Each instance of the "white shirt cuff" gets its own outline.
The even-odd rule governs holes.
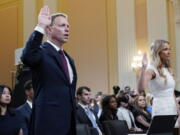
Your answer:
[[[37,26],[36,26],[34,30],[35,30],[43,34],[45,34],[45,32],[44,28]]]

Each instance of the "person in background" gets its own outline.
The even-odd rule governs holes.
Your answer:
[[[25,103],[17,108],[16,107],[16,112],[19,117],[21,121],[23,133],[23,135],[29,135],[29,131],[28,133],[29,130],[30,120],[32,109],[32,102],[34,94],[32,83],[32,81],[30,80],[26,82],[25,81],[24,87],[26,97],[27,95],[27,99],[26,103]]]
[[[115,96],[113,95],[108,95],[110,96],[105,96],[102,100],[102,112],[99,120],[100,120],[101,123],[108,120],[118,120],[116,113],[117,111],[117,101]]]
[[[98,118],[99,118],[102,112],[102,109],[101,104],[102,100],[105,95],[101,92],[99,92],[95,95],[95,99],[98,106],[97,105],[96,110]]]
[[[128,94],[128,92],[129,94],[131,90],[130,86],[125,86],[124,88],[124,92]]]
[[[120,97],[117,99],[118,103],[118,109],[117,114],[118,120],[125,120],[128,126],[130,132],[133,132],[142,131],[141,129],[136,126],[135,121],[133,114],[129,108],[129,103],[128,99],[129,100],[127,96],[122,96],[124,97]]]
[[[99,107],[96,101],[96,99],[92,98],[90,100],[90,104],[89,106],[97,115],[99,111]]]
[[[16,117],[15,111],[10,108],[11,98],[11,90],[8,86],[4,85],[0,85],[0,135],[23,135],[23,131],[22,130],[20,121],[17,116]]]
[[[116,96],[116,98],[123,97],[125,94],[123,90],[122,90],[118,91],[118,92]]]
[[[113,93],[115,96],[119,93],[120,89],[121,88],[117,85],[114,85],[113,88]]]
[[[90,107],[91,93],[91,89],[86,86],[82,86],[77,89],[77,94],[76,94],[78,101],[77,107],[76,118],[78,124],[87,124],[90,128],[91,135],[102,135],[103,133],[101,125],[98,119],[97,115]]]
[[[135,102],[135,109],[136,111],[134,113],[135,121],[137,126],[142,129],[145,134],[146,132],[150,126],[151,118],[151,113],[148,112],[147,107],[146,101],[144,96],[142,95],[140,95],[136,97]]]

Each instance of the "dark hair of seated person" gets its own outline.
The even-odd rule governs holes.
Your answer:
[[[11,103],[6,105],[7,107],[6,115],[15,115],[15,111],[12,107],[11,109]],[[12,96],[12,91],[10,87],[6,85],[0,85],[0,99],[3,93],[5,87],[6,88],[10,91],[10,95]],[[0,102],[0,105],[4,106],[4,104]],[[0,116],[1,114],[1,107],[0,109]]]
[[[114,85],[113,88],[114,95],[117,95],[120,90],[120,87],[118,85]]]
[[[22,130],[21,126],[22,127],[20,118],[16,115],[15,116],[15,111],[11,109],[10,105],[12,97],[11,99],[11,90],[8,86],[4,85],[0,85],[0,135],[22,135],[23,133],[22,134]]]
[[[118,120],[118,118],[116,114],[117,112],[117,101],[115,96],[113,95],[109,95],[111,96],[107,96],[102,99],[102,104],[101,102],[102,106],[102,112],[100,118],[100,122],[106,121],[109,120]]]

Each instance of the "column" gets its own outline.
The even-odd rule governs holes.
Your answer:
[[[167,15],[167,5],[166,0],[147,0],[147,11],[148,27],[148,40],[149,44],[156,39],[163,39],[168,40],[168,32]]]
[[[136,88],[136,76],[135,72],[132,71],[131,64],[132,60],[134,55],[136,55],[136,43],[135,24],[135,4],[133,0],[117,0],[117,37],[118,55],[118,76],[119,84],[121,88],[124,88],[124,86],[128,85],[133,88]]]

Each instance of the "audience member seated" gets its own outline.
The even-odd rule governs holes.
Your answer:
[[[133,114],[129,109],[128,100],[129,100],[127,96],[122,97],[117,99],[118,103],[118,107],[119,105],[118,109],[117,114],[119,120],[124,120],[126,121],[130,132],[142,131],[141,129],[136,126],[135,121]]]
[[[120,91],[120,87],[118,85],[114,85],[113,88],[113,92],[116,97]]]
[[[100,122],[102,123],[103,121],[112,120],[118,120],[116,113],[117,113],[117,101],[115,96],[113,95],[109,95],[111,96],[107,96],[103,98],[102,103],[102,113],[100,117]]]
[[[126,93],[130,93],[131,90],[130,86],[125,86],[124,89],[125,94]]]
[[[25,94],[27,96],[27,100],[26,103],[25,103],[16,109],[17,114],[19,117],[21,121],[23,133],[23,135],[29,135],[28,133],[30,121],[32,106],[32,102],[34,93],[32,85],[32,81],[30,80],[26,82],[24,86]]]
[[[18,107],[26,102],[26,96],[24,92],[24,86],[25,82],[32,79],[32,72],[30,68],[30,67],[27,66],[23,64],[19,64],[17,67],[16,78],[15,84],[12,95],[12,102],[11,104],[13,108],[17,108]]]
[[[78,98],[77,111],[76,113],[77,117],[77,123],[80,124],[86,124],[90,127],[91,135],[102,135],[102,128],[97,116],[95,112],[89,108],[91,96],[91,92],[90,88],[86,87],[87,86],[82,86],[77,89],[77,100]]]
[[[147,109],[145,97],[142,95],[140,95],[136,97],[135,102],[135,107],[136,111],[134,113],[135,121],[137,126],[143,130],[143,132],[146,132],[148,129],[150,125],[151,119],[151,115],[148,111]]]
[[[0,135],[23,135],[23,132],[21,128],[21,124],[20,121],[13,110],[11,109],[9,105],[10,105],[11,99],[11,90],[8,86],[2,85],[0,85]]]
[[[116,94],[116,98],[123,97],[125,94],[123,90],[121,90]]]
[[[90,100],[90,105],[89,106],[96,114],[97,116],[100,110],[100,108],[96,101],[96,99],[92,98]]]
[[[97,92],[96,96],[95,94],[95,99],[97,104],[99,108],[97,115],[98,117],[99,118],[102,112],[102,108],[101,105],[102,99],[103,99],[105,95],[101,92]]]

